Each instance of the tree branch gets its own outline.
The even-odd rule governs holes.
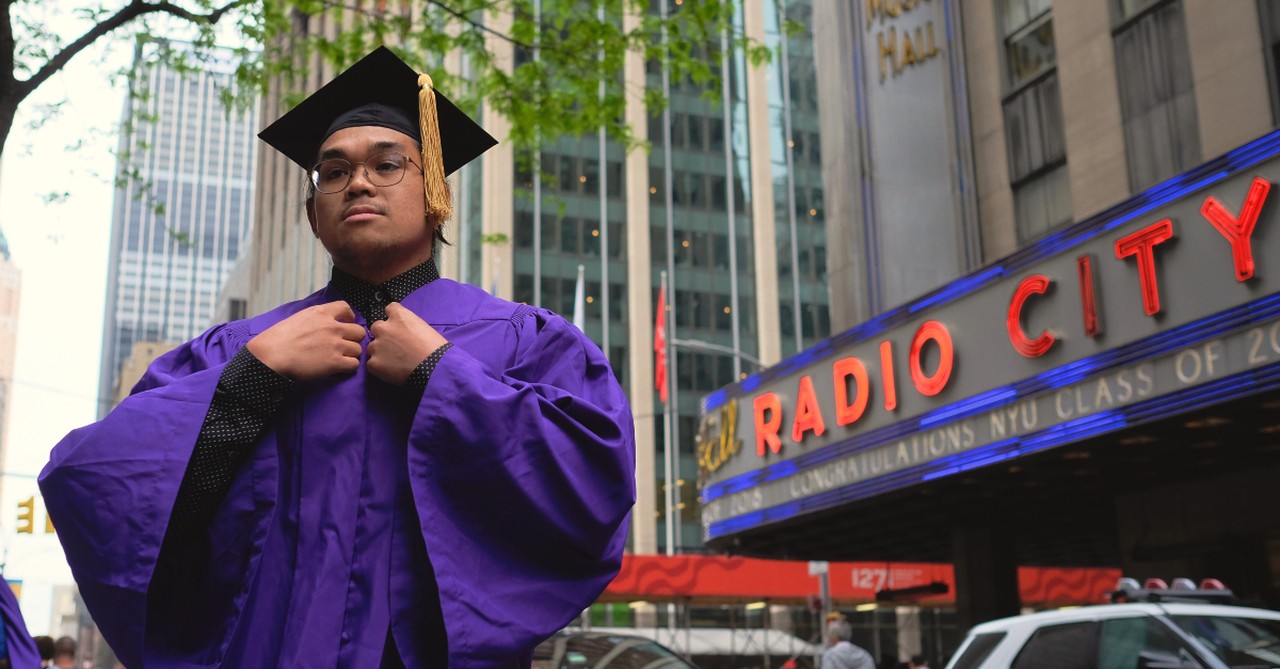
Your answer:
[[[231,0],[224,5],[204,14],[194,13],[167,0],[155,3],[148,3],[141,0],[132,0],[130,3],[111,16],[93,26],[89,31],[66,46],[28,79],[15,83],[16,97],[19,102],[66,65],[70,60],[99,39],[118,28],[144,15],[157,13],[166,14],[194,23],[214,24],[232,9],[245,3],[250,0]]]
[[[508,35],[503,34],[489,27],[482,23],[477,22],[464,14],[452,8],[447,6],[440,0],[427,0],[428,4],[438,7],[444,11],[469,24],[474,28],[509,42],[517,46],[527,49],[539,48],[538,46],[524,43]]]
[[[469,25],[475,30],[487,33],[512,44],[526,49],[547,48],[522,42],[509,35],[497,31],[471,18],[464,13],[446,5],[440,0],[425,0],[427,4],[436,6],[452,16]],[[381,14],[358,5],[345,4],[336,0],[325,0],[323,4],[328,7],[336,9],[345,9],[375,19],[381,18]],[[497,3],[491,3],[491,7]]]

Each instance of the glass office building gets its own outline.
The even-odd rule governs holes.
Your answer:
[[[196,71],[181,71],[167,64],[146,65],[141,49],[156,47],[143,45],[135,56],[134,95],[126,104],[122,120],[121,157],[113,213],[99,390],[100,414],[106,415],[119,391],[121,365],[139,343],[183,342],[210,326],[219,289],[228,276],[251,229],[257,122],[256,104],[245,111],[229,110],[222,102],[223,93],[234,85],[232,61],[215,58]]]

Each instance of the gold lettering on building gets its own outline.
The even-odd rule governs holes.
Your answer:
[[[929,19],[913,28],[906,26],[884,25],[887,21],[900,17],[933,0],[866,0],[866,29],[871,32],[878,23],[881,27],[876,33],[875,42],[877,48],[879,73],[881,83],[891,76],[896,78],[908,68],[921,65],[939,56],[942,52],[937,42],[933,21]]]
[[[705,418],[696,437],[696,446],[699,469],[699,480],[704,480],[707,475],[718,470],[742,449],[742,442],[736,435],[737,417],[737,400],[733,399]]]

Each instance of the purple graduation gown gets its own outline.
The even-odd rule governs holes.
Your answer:
[[[8,584],[0,580],[0,617],[3,623],[3,632],[5,639],[5,645],[12,669],[39,669],[41,661],[37,647],[27,628],[16,597]]]
[[[341,299],[332,286],[255,318],[220,325],[157,360],[126,400],[101,422],[73,431],[56,446],[39,482],[84,600],[112,648],[129,668],[378,667],[390,631],[407,668],[430,666],[432,616],[443,616],[450,669],[528,667],[531,648],[588,607],[619,570],[635,490],[633,423],[625,397],[599,348],[563,318],[542,309],[501,301],[474,287],[439,278],[414,292],[401,302],[455,344],[434,370],[421,401],[365,372],[295,387],[258,440],[214,519],[196,585],[180,604],[148,609],[148,591],[176,495],[223,367],[252,336],[305,307]],[[155,631],[167,620],[180,620],[180,643]]]

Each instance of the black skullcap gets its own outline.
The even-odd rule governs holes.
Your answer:
[[[340,114],[330,125],[321,139],[321,143],[338,130],[360,126],[379,126],[400,132],[412,138],[415,142],[419,141],[420,130],[416,114],[412,119],[400,109],[381,103],[369,103]]]
[[[429,78],[424,82],[434,96],[434,105],[424,97],[420,106],[420,74],[385,47],[378,47],[259,133],[260,138],[305,169],[313,167],[321,145],[328,136],[339,129],[361,125],[383,126],[402,132],[422,143],[420,119],[426,111],[420,107],[435,106],[434,115],[438,120],[439,153],[445,175],[451,174],[495,145],[497,141],[443,95],[431,87]],[[424,154],[431,150],[432,139],[423,142]]]

